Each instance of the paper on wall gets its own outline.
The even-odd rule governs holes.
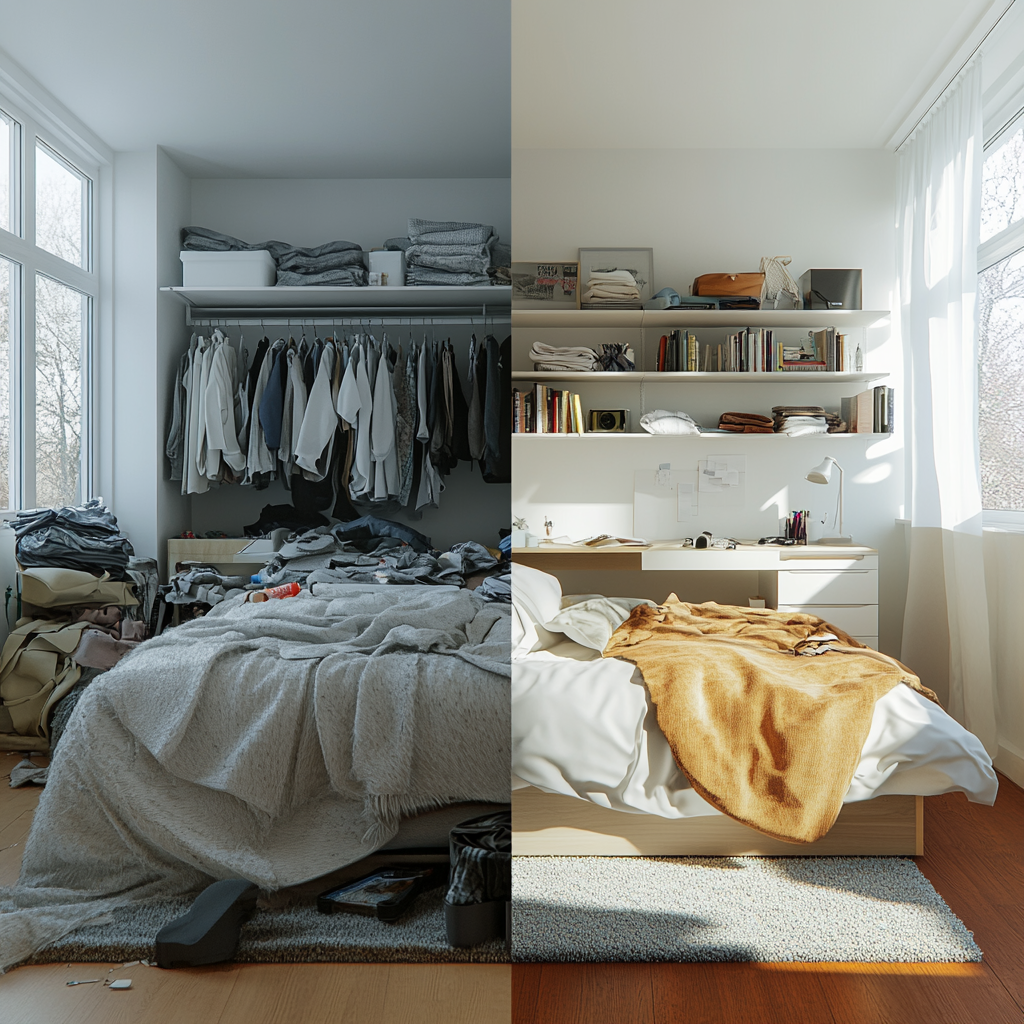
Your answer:
[[[715,456],[698,462],[698,487],[700,492],[708,497],[710,505],[744,505],[745,498],[746,456]]]

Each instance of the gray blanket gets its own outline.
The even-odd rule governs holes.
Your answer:
[[[510,800],[509,609],[468,592],[433,586],[390,587],[349,585],[334,599],[300,597],[252,605],[232,597],[206,615],[144,644],[88,687],[59,747],[27,841],[19,884],[0,893],[0,967],[5,968],[119,904],[185,895],[218,878],[244,876],[268,891],[312,879],[359,859],[388,842],[403,814],[459,801]]]

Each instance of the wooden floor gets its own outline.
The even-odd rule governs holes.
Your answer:
[[[926,799],[926,852],[918,865],[972,931],[985,956],[983,964],[889,965],[866,964],[564,965],[233,965],[175,971],[104,964],[21,967],[0,978],[0,1023],[15,1024],[279,1024],[351,1021],[360,1024],[404,1024],[517,1022],[544,1024],[884,1024],[1024,1024],[1024,792],[1004,778],[995,808],[972,806],[959,794]],[[0,780],[0,886],[14,882],[39,790],[11,790]],[[121,993],[95,985],[66,987],[67,979],[132,977],[133,989]],[[0,755],[0,778],[18,759]]]
[[[510,1021],[511,973],[508,965],[452,964],[431,965],[317,964],[281,965],[221,965],[199,969],[167,971],[142,965],[122,969],[119,964],[90,964],[19,967],[0,978],[0,1023],[5,1024],[322,1024],[462,1024],[506,1024]],[[40,792],[37,788],[10,789],[5,778],[21,756],[0,754],[0,886],[17,880],[23,845]],[[112,991],[96,984],[67,987],[68,979],[131,977],[134,986],[128,991]]]
[[[687,964],[513,965],[512,972],[513,1023],[524,1024],[818,1024],[1024,1024],[1024,791],[1002,776],[999,796],[993,809],[970,804],[961,793],[925,799],[925,855],[916,862],[954,911],[972,932],[985,957],[981,964]]]

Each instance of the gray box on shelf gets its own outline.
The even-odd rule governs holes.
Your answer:
[[[862,310],[862,271],[858,269],[810,269],[800,276],[799,286],[803,299],[804,309],[835,310]]]

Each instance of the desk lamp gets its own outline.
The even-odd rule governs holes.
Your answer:
[[[852,545],[852,537],[843,534],[843,469],[833,457],[826,457],[822,462],[807,473],[806,478],[810,482],[820,484],[829,484],[833,467],[839,470],[838,518],[839,536],[820,538],[817,543],[827,545]]]

